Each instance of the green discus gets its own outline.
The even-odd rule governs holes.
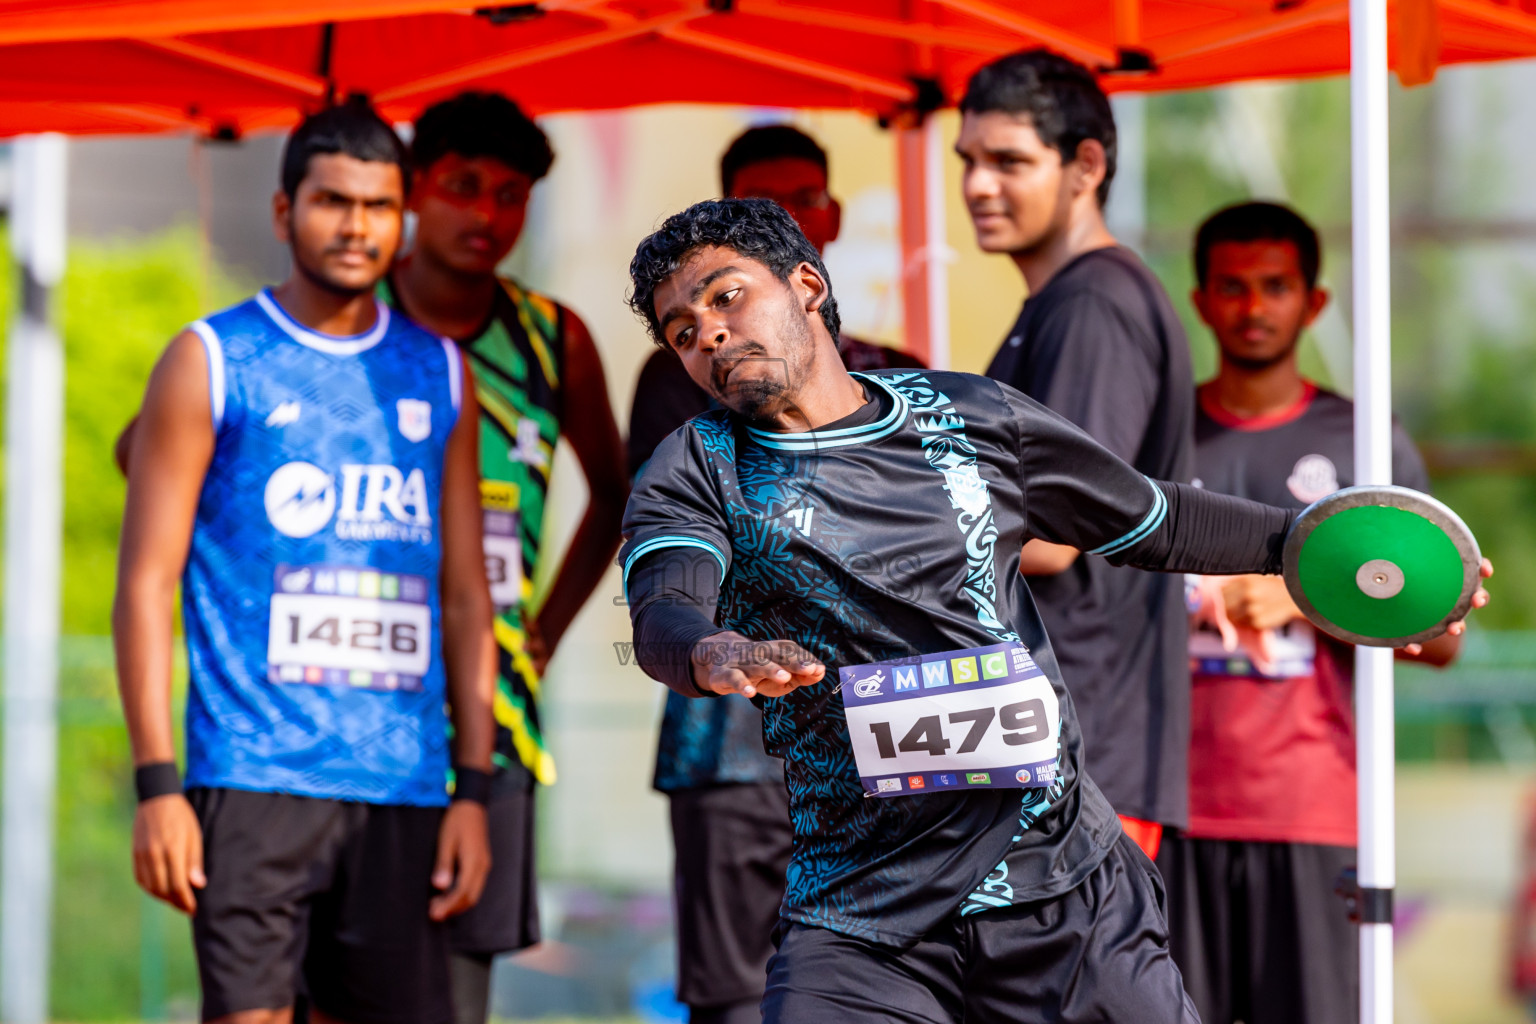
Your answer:
[[[1435,638],[1468,613],[1480,580],[1481,557],[1475,537],[1462,520],[1447,506],[1419,492],[1397,486],[1359,486],[1343,489],[1307,507],[1298,518],[1285,544],[1283,574],[1291,596],[1312,624],[1338,639],[1365,646],[1398,647]]]

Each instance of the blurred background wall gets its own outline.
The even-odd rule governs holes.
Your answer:
[[[1432,86],[1393,93],[1394,391],[1400,417],[1427,453],[1437,492],[1464,515],[1499,566],[1493,606],[1478,616],[1461,663],[1448,673],[1399,670],[1400,1021],[1478,1023],[1526,1019],[1507,987],[1510,909],[1519,882],[1528,798],[1536,770],[1536,528],[1536,337],[1536,192],[1525,184],[1536,148],[1536,64],[1446,69]],[[157,351],[182,324],[286,273],[286,255],[270,237],[269,211],[281,138],[254,137],[232,145],[179,138],[83,140],[70,143],[71,251],[61,310],[67,357],[65,632],[53,1004],[58,1020],[192,1019],[197,996],[186,923],[134,890],[127,855],[132,808],[126,748],[106,640],[123,487],[110,461],[110,443],[134,410]],[[670,1020],[669,846],[664,801],[649,789],[661,689],[622,656],[629,623],[615,572],[600,587],[553,662],[546,692],[560,783],[542,795],[540,850],[548,944],[507,964],[498,976],[496,1010],[503,1016]],[[650,341],[623,301],[632,246],[667,214],[718,192],[717,157],[734,133],[755,122],[790,120],[817,136],[830,152],[832,193],[844,203],[844,232],[827,257],[849,331],[898,345],[901,341],[893,140],[860,115],[715,107],[675,107],[545,119],[559,157],[550,178],[536,189],[528,228],[506,269],[578,311],[596,335],[621,424]],[[1191,235],[1201,218],[1223,204],[1253,197],[1289,200],[1324,233],[1324,279],[1336,301],[1306,343],[1304,366],[1324,384],[1350,389],[1347,82],[1326,80],[1116,100],[1124,147],[1110,212],[1115,231],[1154,266],[1185,318],[1199,376],[1214,367],[1213,347],[1189,309]],[[1023,282],[1009,261],[975,251],[953,161],[947,163],[953,367],[982,371],[1023,301]],[[584,496],[570,452],[561,452],[556,472],[551,551],[565,544]],[[0,253],[0,316],[14,300],[14,271]],[[943,132],[953,138],[956,115],[942,114]]]

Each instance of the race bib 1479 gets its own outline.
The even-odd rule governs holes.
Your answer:
[[[1055,691],[1022,644],[1004,644],[839,669],[848,728],[861,780],[868,796],[889,797],[978,788],[1035,788],[1053,785],[1059,774],[1060,709]]]
[[[419,690],[430,665],[433,642],[428,579],[420,576],[385,572],[367,568],[327,566],[278,566],[270,608],[268,658],[268,674],[270,681],[349,686],[382,690]]]

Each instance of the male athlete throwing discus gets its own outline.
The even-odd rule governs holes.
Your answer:
[[[688,1024],[743,1024],[756,1022],[792,845],[782,761],[763,751],[761,712],[742,698],[702,702],[668,694],[658,740],[654,786],[668,796],[675,852],[674,881],[678,1000],[688,1006]],[[751,127],[732,142],[719,161],[724,196],[771,199],[786,210],[819,253],[837,239],[842,207],[829,193],[829,156],[814,139],[788,124]],[[658,444],[687,420],[711,407],[711,397],[695,383],[673,351],[658,349],[640,371],[629,421],[629,466],[632,477],[648,461]],[[921,362],[903,352],[843,335],[838,336],[840,360],[851,370],[922,367]]]
[[[406,181],[404,151],[391,129],[363,104],[348,104],[308,118],[288,141],[274,213],[275,231],[291,247],[294,270],[285,284],[191,326],[172,341],[151,377],[133,444],[113,623],[118,667],[140,801],[134,825],[134,875],[145,890],[192,915],[205,1020],[282,1024],[304,990],[313,1020],[376,1024],[447,1024],[451,1019],[445,920],[475,904],[489,867],[485,812],[493,739],[494,640],[481,544],[476,405],[460,351],[390,311],[372,294],[398,246]],[[170,708],[173,599],[180,581],[189,663],[186,796],[177,775]],[[449,720],[451,704],[457,789],[449,809]]]
[[[963,373],[906,370],[850,375],[837,357],[837,308],[822,261],[784,210],[763,200],[703,202],[671,218],[641,244],[631,265],[634,309],[725,409],[699,416],[663,441],[636,485],[626,515],[623,562],[640,663],[675,690],[698,698],[741,692],[762,705],[766,748],[785,759],[795,843],[763,1008],[766,1022],[1198,1021],[1169,953],[1157,874],[1083,769],[1077,717],[1017,562],[1026,534],[1150,569],[1211,573],[1278,572],[1292,512],[1143,477],[1070,423],[1003,384]]]

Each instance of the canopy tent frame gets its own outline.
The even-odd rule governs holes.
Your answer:
[[[1345,37],[1351,0],[1300,0],[1283,4],[1211,0],[1170,18],[1167,9],[1183,0],[1105,0],[1076,9],[1098,11],[1092,33],[1051,21],[1060,11],[1026,13],[1001,0],[908,0],[858,9],[858,0],[664,0],[638,7],[637,0],[544,0],[509,18],[496,17],[503,8],[469,9],[446,0],[314,0],[271,0],[249,5],[216,5],[207,0],[84,0],[65,8],[60,0],[22,0],[0,19],[0,47],[92,42],[112,46],[128,41],[203,71],[198,90],[232,88],[244,105],[225,113],[204,94],[182,106],[129,95],[46,100],[47,73],[0,105],[0,134],[44,126],[73,131],[161,131],[179,124],[218,138],[289,124],[302,108],[359,90],[383,106],[423,102],[457,86],[564,60],[555,73],[570,73],[569,59],[619,46],[675,45],[801,78],[793,93],[822,97],[811,105],[851,106],[886,115],[920,98],[909,69],[881,74],[859,67],[859,52],[904,43],[931,64],[933,53],[943,53],[944,86],[953,92],[971,65],[1027,45],[1048,45],[1106,71],[1109,92],[1194,87],[1246,78],[1325,74],[1344,66],[1333,50]],[[337,32],[356,41],[354,26],[403,17],[434,19],[433,28],[459,40],[469,25],[504,34],[495,46],[445,44],[429,53],[455,54],[435,68],[416,60],[400,67],[401,80],[363,81],[356,60],[338,71],[293,66],[293,47],[263,51],[261,32],[334,23]],[[1443,28],[1424,40],[1398,29],[1398,47],[1433,47],[1430,61],[1499,59],[1536,50],[1536,14],[1524,0],[1394,0],[1394,20],[1427,19]],[[530,106],[541,113],[609,105],[586,96],[562,103],[545,96]],[[756,36],[773,26],[812,30],[774,45]],[[90,88],[133,93],[132,75]],[[799,49],[833,37],[821,60]],[[773,105],[762,95],[734,100],[723,94],[716,101]],[[658,97],[622,98],[611,105],[674,101]],[[522,82],[484,82],[520,95]],[[254,51],[230,37],[244,33],[258,42]],[[254,97],[240,83],[272,87]],[[43,72],[68,62],[47,62]]]

